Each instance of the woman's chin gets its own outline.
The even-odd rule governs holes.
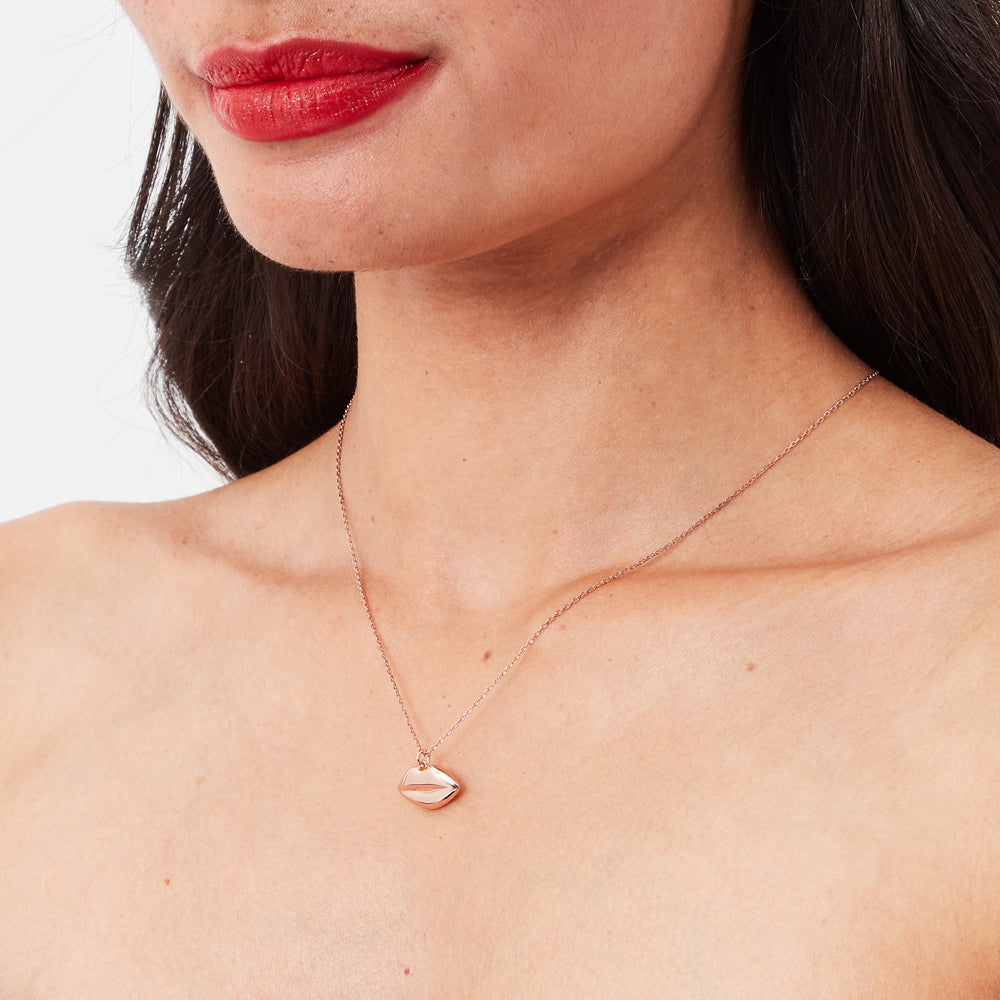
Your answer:
[[[417,247],[406,248],[388,244],[383,235],[369,225],[354,227],[347,233],[339,227],[318,227],[314,225],[290,226],[288,216],[273,220],[273,224],[253,213],[248,217],[230,211],[230,217],[237,230],[256,251],[273,261],[293,269],[328,272],[347,272],[404,267],[422,262]]]
[[[291,237],[287,239],[275,238],[272,233],[259,237],[241,230],[241,234],[257,252],[277,263],[296,270],[323,272],[353,272],[395,270],[441,263],[430,255],[421,253],[418,249],[390,248],[360,244],[355,240],[342,242],[334,246],[323,244],[306,245]]]
[[[487,253],[524,234],[517,232],[485,232],[477,226],[465,233],[459,226],[449,227],[447,219],[439,223],[432,219],[378,218],[374,212],[362,213],[360,218],[321,218],[315,213],[265,213],[244,204],[227,210],[236,229],[255,250],[275,262],[295,269],[328,272],[348,272],[393,270],[446,264]]]

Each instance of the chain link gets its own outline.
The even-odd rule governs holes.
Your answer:
[[[424,747],[416,731],[401,694],[365,590],[348,517],[342,482],[342,455],[345,426],[353,399],[348,404],[339,428],[336,457],[336,476],[339,499],[357,587],[379,652],[391,684],[417,749],[418,764],[422,769],[430,764],[430,756],[487,697],[536,641],[557,619],[594,592],[632,573],[670,550],[715,516],[751,487],[866,385],[878,376],[879,371],[871,371],[866,377],[827,409],[784,448],[740,486],[672,539],[635,561],[589,586],[565,603],[540,624],[501,671],[468,707],[432,745]]]

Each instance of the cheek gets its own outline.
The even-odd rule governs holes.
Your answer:
[[[119,4],[145,43],[159,71],[163,83],[175,108],[184,120],[193,124],[196,134],[200,134],[205,124],[199,108],[204,102],[204,92],[200,81],[193,75],[186,62],[197,44],[200,31],[197,0],[119,0]]]
[[[577,191],[582,200],[601,196],[603,188],[657,169],[676,154],[708,109],[722,97],[724,83],[742,47],[740,24],[730,0],[705,0],[700,4],[636,0],[620,4],[582,4],[553,16],[545,22],[550,31],[517,54],[516,71],[502,61],[491,58],[484,38],[484,76],[490,114],[474,123],[500,139],[492,148],[494,176],[527,179],[543,201],[554,191],[544,191],[544,181],[556,191]]]
[[[172,61],[181,58],[184,41],[183,35],[176,30],[178,25],[191,22],[197,11],[189,8],[193,0],[119,0],[119,5],[139,34],[150,51],[157,65],[161,70]]]

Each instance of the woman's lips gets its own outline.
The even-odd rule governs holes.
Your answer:
[[[371,115],[406,91],[421,76],[427,65],[427,57],[407,52],[392,52],[354,44],[312,39],[293,39],[260,49],[225,47],[208,54],[197,71],[205,79],[211,108],[222,127],[238,137],[253,141],[277,141],[313,136],[344,127]]]

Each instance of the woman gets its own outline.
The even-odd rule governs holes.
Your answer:
[[[13,997],[776,997],[983,998],[1000,996],[1000,918],[997,449],[1000,434],[997,23],[991,0],[775,7],[742,0],[541,3],[385,0],[345,4],[125,0],[197,150],[161,119],[130,251],[159,327],[168,406],[237,479],[205,497],[146,507],[87,506],[55,511],[5,529],[2,636],[4,726],[0,994]],[[357,382],[350,284],[334,272],[356,273]]]

